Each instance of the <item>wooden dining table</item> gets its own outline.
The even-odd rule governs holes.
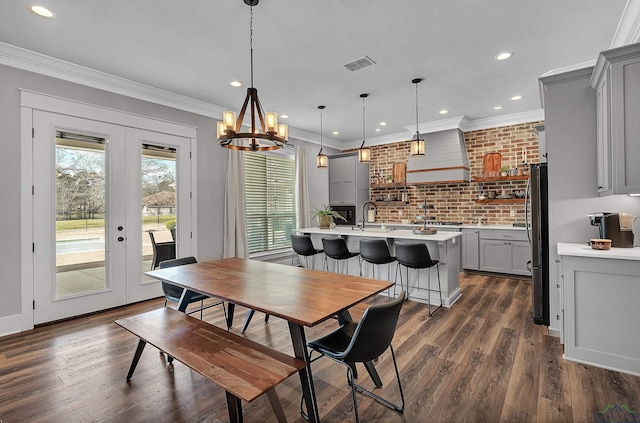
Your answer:
[[[191,296],[197,293],[228,301],[231,317],[235,305],[242,306],[284,319],[288,322],[293,347],[294,355],[308,363],[299,373],[309,421],[318,422],[319,416],[304,327],[312,327],[334,316],[338,316],[341,322],[351,321],[349,308],[393,286],[391,282],[333,273],[249,259],[228,258],[144,272],[148,276],[185,288],[178,306],[179,311],[185,311]],[[367,368],[376,385],[381,384],[372,363]]]

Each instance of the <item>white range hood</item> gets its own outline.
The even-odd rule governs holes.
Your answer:
[[[464,133],[458,128],[423,134],[425,141],[425,155],[420,157],[412,157],[408,158],[406,183],[458,183],[470,181],[470,174],[469,161],[464,138]]]

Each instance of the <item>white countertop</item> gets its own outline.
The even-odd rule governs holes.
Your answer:
[[[636,260],[640,261],[640,247],[626,248],[615,248],[613,247],[609,250],[598,250],[592,249],[590,245],[573,243],[558,243],[557,246],[559,256],[566,256],[587,257],[613,259],[630,260]]]
[[[414,234],[411,230],[383,230],[378,227],[374,227],[366,228],[365,231],[359,230],[352,230],[350,226],[336,226],[336,229],[321,229],[316,227],[297,229],[295,230],[302,233],[317,234],[322,234],[340,236],[351,236],[379,238],[392,239],[408,239],[424,241],[447,241],[454,238],[462,236],[462,232],[439,231],[435,234],[429,235]],[[417,227],[420,225],[414,225]]]
[[[467,229],[471,228],[476,229],[511,230],[523,231],[527,229],[524,227],[516,227],[511,225],[501,224],[491,224],[493,225],[485,224],[480,225],[478,224],[446,225],[431,225],[427,222],[427,227],[449,229],[460,229],[462,228]],[[418,224],[406,224],[394,222],[387,222],[386,225],[388,226],[397,227],[416,228],[424,226],[422,223]],[[372,223],[366,223],[367,228],[369,226],[378,228],[381,226],[381,222],[374,222]]]

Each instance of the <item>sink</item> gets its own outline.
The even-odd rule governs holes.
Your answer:
[[[387,233],[391,231],[391,229],[387,228],[383,229],[378,227],[365,227],[364,230],[364,232],[370,232]],[[353,227],[352,230],[357,231],[363,231],[363,229],[357,227]]]

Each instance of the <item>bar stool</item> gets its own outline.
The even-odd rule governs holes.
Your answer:
[[[311,268],[315,268],[315,256],[318,254],[323,253],[323,249],[316,249],[313,244],[310,236],[306,235],[299,235],[291,234],[291,243],[295,254],[305,257],[305,267],[309,268],[308,263],[308,257],[312,257],[312,264]],[[295,256],[292,254],[292,267]]]
[[[375,270],[378,265],[388,264],[388,274],[390,279],[390,263],[397,261],[396,258],[390,255],[386,240],[380,239],[375,240],[361,239],[360,242],[360,254],[361,258],[360,265],[360,276],[362,276],[362,263],[365,262],[373,264],[373,273],[372,278],[375,278]]]
[[[336,266],[339,270],[339,264],[338,266],[340,260],[347,260],[347,275],[348,273],[348,259],[358,256],[360,254],[357,252],[353,252],[349,251],[346,242],[343,238],[323,238],[322,240],[325,257],[325,267],[328,272],[328,264],[327,257],[331,258],[336,260]]]
[[[418,243],[413,243],[395,242],[395,252],[398,263],[396,274],[396,282],[399,269],[400,271],[400,280],[402,288],[402,276],[400,268],[401,265],[407,267],[407,291],[408,293],[409,275],[409,268],[418,269],[429,269],[428,274],[428,314],[430,318],[443,304],[440,278],[439,271],[439,260],[432,260],[426,244]],[[431,267],[436,267],[438,279],[438,290],[440,297],[440,305],[431,313],[430,300],[431,286],[430,281]],[[419,278],[418,272],[418,289],[420,289]],[[395,288],[394,293],[395,296]]]

